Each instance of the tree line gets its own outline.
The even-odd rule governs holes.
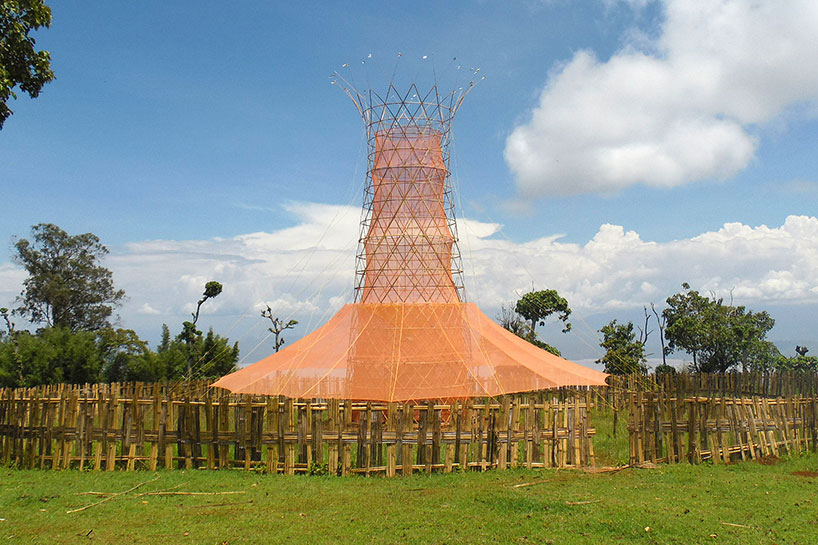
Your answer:
[[[648,338],[655,331],[658,335],[662,363],[655,368],[656,373],[676,372],[675,368],[667,363],[667,357],[674,353],[687,355],[689,360],[683,370],[698,373],[724,373],[734,371],[818,371],[818,358],[806,355],[808,347],[796,346],[794,356],[784,356],[766,336],[776,322],[766,311],[752,311],[743,306],[736,306],[713,293],[704,295],[692,289],[688,283],[682,283],[682,290],[666,299],[666,307],[660,312],[653,303],[644,307],[644,323],[635,326],[633,322],[621,323],[614,319],[599,330],[602,336],[600,345],[606,352],[597,362],[603,364],[606,372],[613,374],[647,373]],[[571,311],[566,300],[554,290],[541,290],[526,293],[512,306],[503,306],[497,319],[503,327],[534,344],[559,356],[560,351],[538,337],[536,325],[543,326],[551,315],[564,323],[563,332],[569,332],[572,326],[568,321]]]
[[[207,282],[191,320],[182,323],[178,333],[173,335],[167,324],[162,325],[161,342],[153,349],[132,330],[117,327],[111,322],[114,312],[125,298],[125,292],[115,288],[111,271],[98,263],[109,251],[93,233],[71,236],[56,225],[45,223],[32,227],[31,239],[19,239],[13,246],[13,261],[24,268],[28,274],[14,309],[0,308],[4,329],[0,334],[0,386],[19,387],[59,383],[86,383],[124,381],[160,381],[218,377],[235,370],[239,355],[238,344],[210,330],[205,334],[196,327],[203,304],[221,293],[222,285],[215,281]],[[15,318],[22,318],[39,327],[33,331],[17,328]]]

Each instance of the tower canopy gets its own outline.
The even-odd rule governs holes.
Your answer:
[[[414,84],[402,94],[391,84],[384,95],[345,88],[364,119],[369,143],[369,164],[356,275],[355,302],[347,305],[320,328],[277,353],[222,378],[213,385],[241,393],[388,401],[480,397],[574,385],[604,385],[607,375],[553,355],[508,332],[482,313],[474,304],[464,302],[452,196],[448,168],[448,144],[451,121],[468,89],[441,95],[435,86],[422,94]]]

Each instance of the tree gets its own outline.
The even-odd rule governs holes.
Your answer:
[[[142,381],[149,382],[160,381],[165,379],[158,367],[158,359],[148,346],[147,342],[140,339],[135,331],[128,329],[108,329],[98,331],[97,345],[102,359],[102,376],[108,382]]]
[[[0,314],[3,318],[7,329],[7,333],[0,335],[0,340],[7,336],[10,350],[8,359],[10,364],[6,372],[14,375],[14,379],[16,379],[17,383],[22,384],[24,379],[23,371],[24,371],[22,359],[19,350],[19,345],[17,339],[20,333],[16,330],[14,325],[10,318],[8,309],[4,307],[0,309]],[[10,379],[2,379],[0,382],[10,382]]]
[[[13,387],[63,383],[78,384],[98,382],[103,362],[97,343],[96,333],[87,331],[74,332],[65,327],[45,328],[34,335],[27,331],[19,331],[14,345],[5,341],[0,348],[0,367],[2,371],[4,385]],[[9,372],[16,364],[15,358],[19,358],[19,362],[22,370],[22,378]]]
[[[805,356],[809,349],[805,346],[795,346],[796,355],[793,357],[788,357],[780,354],[775,360],[769,370],[784,371],[807,372],[814,373],[818,372],[818,357],[810,356]]]
[[[606,350],[606,354],[595,362],[604,364],[606,373],[620,375],[638,373],[643,374],[647,372],[645,352],[645,343],[646,337],[637,341],[633,323],[619,324],[615,318],[599,331],[604,335],[600,346]]]
[[[71,236],[54,224],[41,223],[32,227],[33,243],[26,239],[19,239],[14,245],[16,252],[12,259],[24,267],[30,276],[23,282],[24,288],[17,300],[22,304],[13,313],[27,317],[33,323],[45,323],[49,326],[69,329],[73,331],[84,330],[94,331],[110,326],[109,320],[115,308],[120,305],[125,296],[124,291],[115,289],[111,271],[97,263],[98,259],[108,254],[108,250],[93,233]]]
[[[779,356],[778,351],[772,343],[766,340],[766,334],[774,326],[775,320],[765,311],[757,312],[748,311],[742,306],[725,305],[722,298],[702,296],[684,282],[683,291],[667,298],[668,307],[661,313],[666,320],[665,333],[666,346],[664,351],[669,354],[678,349],[688,352],[693,357],[692,368],[694,372],[713,373],[723,373],[740,365],[743,370],[767,370]]]
[[[13,88],[17,87],[32,98],[36,98],[45,84],[55,78],[50,66],[50,55],[48,51],[36,51],[34,38],[29,35],[31,31],[44,27],[49,28],[52,19],[51,10],[42,0],[0,0],[0,131],[6,120],[13,112],[7,105],[9,99],[18,97]]]
[[[202,305],[209,299],[217,297],[222,292],[223,286],[218,281],[210,281],[206,283],[202,298],[197,303],[196,312],[192,313],[193,321],[184,321],[180,339],[185,343],[187,356],[187,370],[186,377],[189,381],[192,377],[194,361],[198,361],[204,366],[204,358],[208,357],[208,367],[213,367],[217,361],[212,358],[222,356],[213,351],[217,348],[212,328],[209,332],[208,337],[209,341],[203,341],[201,332],[196,327]],[[234,348],[237,360],[238,354],[237,342]]]
[[[266,310],[261,310],[261,316],[270,320],[272,324],[272,327],[267,329],[275,335],[275,344],[274,342],[275,351],[278,352],[280,348],[285,342],[285,340],[281,334],[285,329],[293,329],[298,324],[297,320],[292,319],[286,322],[276,317],[272,314],[272,310],[268,304]]]
[[[567,321],[571,311],[566,300],[558,294],[556,290],[549,289],[538,291],[533,291],[525,294],[517,301],[514,311],[530,324],[527,324],[528,330],[524,335],[518,335],[535,345],[561,357],[560,351],[549,344],[539,339],[536,333],[536,325],[544,326],[548,317],[554,314],[564,325],[562,333],[570,331],[571,323]]]
[[[795,357],[788,357],[781,355],[774,361],[773,369],[777,371],[785,371],[808,372],[814,373],[818,372],[818,357],[810,356],[805,356],[799,355]]]
[[[534,345],[555,355],[561,356],[561,352],[555,347],[539,339],[525,319],[514,308],[501,305],[501,309],[497,316],[497,320],[503,328]]]
[[[662,364],[656,367],[655,372],[658,373],[675,373],[675,368],[667,363],[667,352],[665,344],[665,333],[664,333],[667,321],[666,317],[663,314],[661,317],[652,301],[650,304],[652,312],[656,319],[659,332],[659,338],[661,345]]]
[[[503,304],[496,318],[499,324],[505,329],[521,338],[526,339],[530,336],[531,329],[524,319],[513,307]]]
[[[171,340],[167,326],[163,324],[163,336],[156,352],[156,363],[146,362],[153,365],[152,372],[158,377],[151,380],[171,380],[191,377],[204,378],[216,378],[235,370],[239,355],[239,350],[237,341],[231,346],[228,338],[215,334],[211,327],[206,336],[199,334],[192,339],[186,339],[182,333]],[[197,364],[188,374],[187,366],[191,360]]]
[[[517,303],[515,309],[517,313],[530,322],[531,331],[536,331],[536,325],[544,326],[547,318],[553,314],[556,314],[558,319],[564,323],[563,334],[571,330],[571,324],[567,320],[572,311],[569,307],[566,299],[560,296],[556,290],[548,289],[549,290],[533,291],[525,294]]]

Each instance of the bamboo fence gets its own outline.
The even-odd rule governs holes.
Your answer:
[[[22,468],[115,470],[194,468],[239,468],[289,474],[302,473],[407,475],[416,472],[501,469],[517,467],[586,467],[594,464],[593,439],[595,432],[588,419],[591,391],[547,391],[481,400],[464,400],[447,403],[385,403],[238,395],[208,388],[206,382],[173,386],[157,383],[127,383],[77,386],[61,385],[21,389],[0,389],[0,462]]]
[[[718,463],[800,453],[809,449],[816,451],[818,436],[818,398],[795,395],[773,398],[759,397],[686,397],[659,392],[632,392],[628,394],[630,463],[635,464],[664,462],[675,463],[686,461],[696,464],[706,460]]]
[[[751,398],[755,397],[772,398],[797,396],[814,397],[818,396],[818,373],[790,371],[765,373],[753,372],[716,374],[690,373],[613,375],[608,378],[609,387],[592,387],[593,395],[602,409],[612,409],[614,422],[613,432],[616,437],[620,413],[628,417],[631,394],[639,392],[651,392],[679,398],[722,398]]]
[[[610,387],[604,394],[609,397],[622,392],[653,391],[672,392],[683,396],[706,397],[750,397],[754,396],[777,397],[797,395],[812,396],[818,395],[818,373],[801,371],[760,373],[756,372],[735,372],[719,374],[693,373],[686,372],[644,375],[637,374],[629,375],[612,375],[608,380]]]

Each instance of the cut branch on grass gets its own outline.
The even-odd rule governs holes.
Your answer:
[[[232,506],[239,505],[243,505],[252,504],[254,500],[249,500],[245,502],[233,502],[213,504],[195,505],[179,506],[185,508],[191,508],[202,509],[214,507]]]
[[[228,495],[248,493],[245,491],[234,491],[212,492],[197,492],[175,491],[157,491],[153,492],[147,492],[134,495],[137,497],[148,496],[174,496],[178,495],[201,496]]]
[[[74,494],[75,496],[90,495],[101,497],[104,497],[109,495],[113,493],[107,492],[92,491],[88,491],[86,492],[79,492]]]
[[[734,523],[724,522],[720,522],[720,524],[727,526],[751,529],[754,527],[750,526]]]
[[[551,479],[547,480],[541,480],[523,483],[516,484],[511,487],[512,488],[521,488],[531,486],[553,482],[553,481],[554,480]]]
[[[144,485],[149,483],[154,482],[159,479],[159,475],[157,474],[154,479],[153,479],[139,483],[131,488],[122,492],[115,493],[105,498],[98,502],[93,503],[79,508],[66,511],[67,514],[83,511],[92,507],[99,505],[115,498],[129,493],[139,488]]]

